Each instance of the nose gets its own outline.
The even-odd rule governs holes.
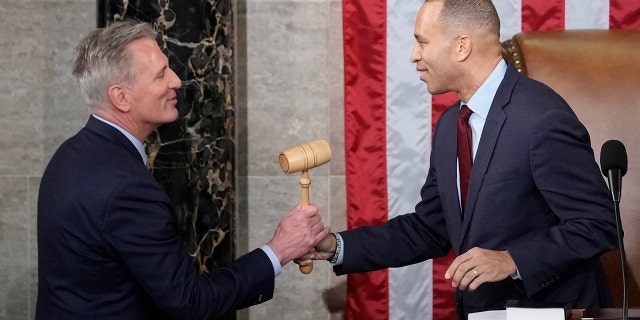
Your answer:
[[[171,79],[170,79],[169,83],[169,87],[173,89],[177,89],[181,87],[182,86],[182,82],[178,75],[171,69],[169,69]]]
[[[416,63],[420,58],[419,51],[419,44],[416,42],[411,52],[410,59],[412,63]]]

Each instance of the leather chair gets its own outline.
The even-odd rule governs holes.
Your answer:
[[[630,307],[640,307],[640,104],[640,30],[567,30],[563,31],[547,31],[525,32],[517,34],[511,39],[503,42],[503,57],[513,63],[523,74],[549,85],[567,101],[587,128],[591,137],[591,145],[599,162],[601,145],[608,140],[615,139],[624,143],[628,157],[628,171],[622,179],[622,192],[620,207],[626,257]],[[610,288],[615,307],[622,307],[622,281],[619,251],[617,249],[605,254],[601,257]]]

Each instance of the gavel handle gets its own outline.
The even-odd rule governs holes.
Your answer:
[[[309,188],[311,181],[309,175],[308,169],[304,169],[306,170],[302,170],[301,177],[299,183],[301,187],[301,196],[300,207],[305,207],[309,205]],[[307,266],[299,266],[300,271],[304,274],[308,274],[312,272],[313,268],[313,263]]]

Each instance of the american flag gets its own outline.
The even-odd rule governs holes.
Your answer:
[[[414,43],[413,32],[416,14],[423,0],[343,0],[343,15],[345,82],[345,146],[347,190],[347,215],[349,228],[382,223],[396,215],[411,212],[419,199],[419,191],[426,177],[429,161],[431,131],[440,113],[458,98],[453,94],[430,96],[409,58]],[[368,319],[456,319],[453,303],[453,290],[443,275],[453,257],[451,256],[406,267],[359,274],[348,275],[347,309],[346,317],[353,320]],[[520,31],[578,29],[640,29],[640,0],[494,0],[501,22],[501,41],[507,40]]]

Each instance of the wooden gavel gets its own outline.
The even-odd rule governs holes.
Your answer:
[[[301,189],[301,196],[300,207],[304,207],[309,205],[309,187],[311,183],[308,170],[321,165],[330,161],[332,156],[331,150],[329,144],[324,140],[318,140],[287,149],[281,152],[279,158],[279,162],[282,169],[285,173],[301,172],[301,177],[299,181]],[[306,266],[300,266],[300,271],[305,274],[310,273],[313,268],[313,264]]]

